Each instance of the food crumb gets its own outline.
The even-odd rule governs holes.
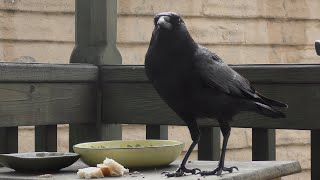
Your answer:
[[[139,172],[138,171],[134,171],[133,174],[139,174]]]
[[[39,175],[40,178],[50,178],[54,176],[51,174],[42,174],[44,175]]]

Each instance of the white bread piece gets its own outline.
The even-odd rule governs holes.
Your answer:
[[[79,169],[77,173],[77,175],[81,178],[89,179],[92,178],[103,178],[104,176],[100,168],[96,167],[89,167],[87,168]]]
[[[103,164],[97,164],[97,167],[101,169],[102,172],[105,177],[110,176],[116,176],[116,174],[113,174],[115,173],[111,171],[108,166],[107,166]]]
[[[102,171],[105,176],[122,176],[127,173],[129,173],[129,169],[124,168],[122,165],[112,159],[106,158],[103,162],[103,164],[98,164],[97,167],[101,168]]]

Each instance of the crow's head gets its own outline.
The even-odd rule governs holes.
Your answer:
[[[176,28],[182,25],[183,24],[184,26],[184,23],[181,17],[177,14],[173,12],[164,12],[157,14],[154,18],[154,23],[155,27],[165,30],[171,31]]]
[[[168,50],[178,52],[178,50],[185,51],[185,50],[190,47],[192,48],[196,45],[189,33],[184,22],[181,17],[177,14],[173,12],[164,12],[157,14],[154,18],[154,29],[152,35],[151,41],[150,42],[150,46],[156,46],[160,47],[161,50]]]

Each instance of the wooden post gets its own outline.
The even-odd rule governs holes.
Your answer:
[[[275,134],[275,130],[273,129],[253,128],[252,131],[252,160],[255,161],[275,160],[276,159],[275,146],[276,148]]]
[[[76,24],[75,47],[70,58],[70,63],[91,63],[99,66],[106,65],[121,64],[122,60],[121,56],[116,46],[117,22],[117,0],[96,0],[92,1],[84,0],[76,0]],[[102,116],[101,107],[102,109],[102,85],[99,79],[97,86],[97,104],[96,102],[97,110],[97,119],[94,125],[70,125],[71,136],[70,138],[71,146],[76,143],[82,142],[94,139],[99,140],[121,139],[121,125],[110,125],[101,122]],[[87,135],[81,134],[84,139],[78,139],[77,132],[81,133],[83,128],[86,128]],[[91,138],[86,139],[87,136]]]
[[[220,128],[218,127],[202,127],[200,128],[201,134],[200,141],[198,145],[198,160],[210,160],[219,161],[220,155]]]
[[[319,144],[320,138],[320,130],[311,130],[311,178],[312,180],[316,180],[320,179],[320,173],[319,169],[320,165],[320,153],[319,155],[320,149],[320,142]]]

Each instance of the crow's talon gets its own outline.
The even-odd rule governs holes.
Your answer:
[[[171,173],[171,172],[166,171],[161,173],[161,174],[165,174],[168,177],[180,177],[185,175],[185,173],[197,174],[197,171],[201,172],[202,171],[198,168],[190,169],[188,169],[184,167],[181,167],[177,169],[176,172]]]
[[[215,175],[219,176],[221,175],[223,171],[229,171],[227,172],[232,173],[233,171],[233,169],[235,169],[239,171],[237,167],[235,166],[233,166],[228,168],[226,167],[217,167],[215,170],[211,171],[201,171],[196,174],[200,174],[202,176]]]
[[[237,167],[235,166],[234,166],[227,168],[225,167],[224,166],[222,170],[225,171],[229,171],[227,172],[232,173],[234,168],[235,169],[238,171],[239,171]]]

